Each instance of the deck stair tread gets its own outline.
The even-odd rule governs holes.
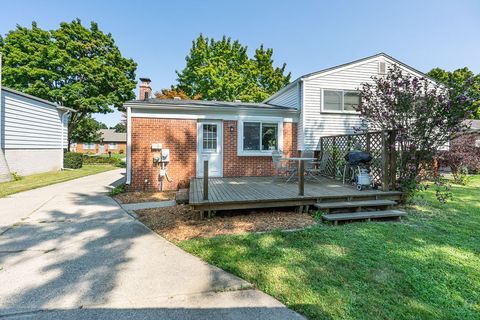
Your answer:
[[[382,210],[380,211],[369,211],[355,212],[347,213],[327,214],[322,216],[323,219],[329,221],[355,220],[366,219],[377,218],[400,217],[404,216],[408,213],[400,210]]]
[[[392,200],[382,199],[376,200],[370,200],[350,201],[328,202],[320,202],[313,205],[319,209],[335,209],[346,208],[365,207],[388,206],[392,206],[397,204],[397,202]]]

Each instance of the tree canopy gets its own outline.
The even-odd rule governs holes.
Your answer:
[[[480,74],[476,75],[466,67],[452,71],[454,72],[446,71],[440,68],[435,68],[428,72],[428,76],[445,85],[453,91],[455,95],[463,94],[467,96],[471,101],[472,118],[480,119]]]
[[[75,142],[93,142],[100,141],[102,137],[98,130],[102,129],[106,129],[108,128],[105,124],[94,119],[89,115],[84,117],[78,122],[76,127],[74,131],[71,135],[71,140]]]
[[[163,89],[155,93],[155,97],[158,99],[173,99],[177,97],[183,100],[197,100],[201,99],[201,95],[197,95],[192,97],[189,96],[182,90],[173,86],[172,85],[170,89]]]
[[[200,35],[193,41],[192,46],[186,60],[186,67],[181,71],[176,71],[178,76],[178,88],[190,97],[200,96],[204,100],[218,100],[229,101],[238,100],[254,102],[260,102],[289,83],[291,74],[285,74],[285,63],[280,67],[273,67],[273,49],[265,49],[263,45],[256,49],[253,58],[248,58],[247,47],[242,45],[238,40],[233,41],[225,36],[218,41]]]
[[[91,120],[84,120],[94,113],[108,113],[113,111],[112,107],[121,110],[123,106],[123,102],[134,98],[136,63],[131,59],[124,58],[116,45],[112,35],[103,33],[95,22],[91,23],[90,28],[83,26],[80,20],[76,19],[70,23],[62,22],[58,29],[48,31],[39,28],[34,21],[31,28],[19,26],[0,40],[0,51],[4,56],[3,81],[4,85],[69,107],[78,111],[70,116],[69,127],[69,143],[76,135],[76,131],[80,124],[83,132],[84,124]]]

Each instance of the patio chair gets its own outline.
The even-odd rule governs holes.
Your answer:
[[[312,178],[318,181],[318,177],[320,173],[320,170],[316,165],[320,163],[317,161],[305,161],[305,165],[304,168],[306,175],[307,178]],[[312,150],[303,150],[305,151],[301,151],[301,157],[304,158],[314,158],[314,151]]]
[[[283,177],[288,178],[287,182],[290,180],[295,173],[297,169],[296,168],[289,165],[286,161],[282,160],[284,154],[280,151],[273,151],[272,154],[272,158],[276,172],[278,177]]]

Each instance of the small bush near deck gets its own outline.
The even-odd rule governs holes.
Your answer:
[[[64,153],[64,167],[66,168],[77,169],[82,168],[83,164],[83,155],[80,153],[70,152],[66,152],[68,153]]]
[[[122,185],[117,186],[110,190],[109,195],[111,196],[115,196],[119,194],[124,193],[126,190],[126,185],[124,184],[120,184]]]

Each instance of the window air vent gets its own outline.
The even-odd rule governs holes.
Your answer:
[[[378,67],[378,72],[381,76],[382,75],[386,74],[386,63],[384,61],[380,61]]]

